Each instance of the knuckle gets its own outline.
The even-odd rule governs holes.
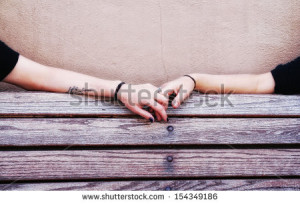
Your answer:
[[[157,108],[158,111],[160,112],[164,111],[164,108],[162,106],[158,105]]]

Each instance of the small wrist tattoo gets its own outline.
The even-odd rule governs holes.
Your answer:
[[[71,94],[82,95],[86,94],[88,92],[94,91],[91,89],[84,89],[86,88],[79,89],[78,87],[74,86],[75,87],[70,87],[67,93]]]

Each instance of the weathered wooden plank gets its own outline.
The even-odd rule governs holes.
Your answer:
[[[165,180],[143,181],[105,181],[95,182],[61,182],[53,183],[55,182],[43,183],[24,183],[0,184],[0,190],[5,191],[33,191],[37,190],[48,191],[61,191],[59,190],[68,191],[74,190],[87,191],[142,191],[172,190],[180,190],[178,191],[189,190],[193,191],[197,190],[206,191],[210,190],[215,191],[220,191],[233,190],[237,191],[250,190],[274,190],[279,191],[294,190],[292,191],[300,190],[300,179],[244,179],[228,180],[217,180]]]
[[[9,84],[4,82],[0,82],[0,90],[0,94],[2,94],[1,92],[25,92],[27,91],[15,85]]]
[[[199,177],[258,176],[300,176],[300,149],[236,149],[222,150],[208,149],[178,150],[174,150],[103,150],[59,151],[3,151],[0,155],[0,180],[4,181],[23,180],[74,179],[135,178],[153,178],[162,177],[166,178],[183,177]]]
[[[300,96],[270,95],[232,95],[228,96],[220,95],[203,95],[196,92],[186,103],[176,110],[169,108],[168,112],[169,116],[187,116],[210,117],[260,117],[300,117]],[[35,116],[37,117],[62,116],[66,117],[71,116],[88,116],[92,117],[119,116],[131,116],[135,115],[122,106],[114,105],[110,102],[106,102],[82,96],[73,96],[66,94],[46,93],[38,92],[16,93],[5,93],[1,93],[0,104],[0,117],[12,117]]]
[[[167,145],[171,144],[178,145],[225,144],[300,144],[300,118],[218,118],[214,119],[208,118],[171,118],[169,123],[146,123],[141,119],[136,119],[128,118],[126,119],[98,118],[3,118],[0,121],[0,146],[53,146],[57,145],[62,146],[97,145],[97,146],[110,145]]]

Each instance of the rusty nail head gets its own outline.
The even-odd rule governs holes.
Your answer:
[[[169,186],[168,186],[164,189],[167,191],[171,191],[173,189]]]
[[[168,126],[167,129],[170,133],[171,132],[174,130],[174,127],[172,126]]]
[[[173,157],[172,156],[168,156],[167,159],[168,162],[172,162],[173,161]]]

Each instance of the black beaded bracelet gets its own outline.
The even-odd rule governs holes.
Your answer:
[[[196,80],[192,77],[189,75],[183,75],[187,77],[188,77],[193,80],[194,84],[194,90],[196,87]]]
[[[122,85],[127,84],[125,82],[121,82],[121,84],[120,82],[116,88],[114,96],[114,97],[115,102],[118,98],[117,97],[117,95],[119,91],[122,86]]]

